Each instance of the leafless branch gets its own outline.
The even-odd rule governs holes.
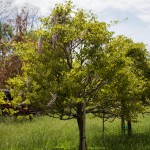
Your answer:
[[[52,97],[50,101],[47,105],[49,107],[51,107],[54,102],[55,102],[57,98],[57,94],[52,94],[51,92]]]

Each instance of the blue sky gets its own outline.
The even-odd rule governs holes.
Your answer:
[[[112,27],[111,30],[115,31],[116,35],[118,35],[122,34],[131,38],[136,42],[143,42],[148,45],[147,46],[147,47],[150,52],[150,40],[149,35],[150,37],[150,0],[72,0],[75,5],[80,8],[84,8],[85,9],[90,10],[97,15],[100,21],[104,21],[108,23],[113,20],[118,20],[121,22],[120,23]],[[16,0],[16,3],[20,5],[24,3],[29,3],[38,7],[39,7],[43,15],[50,13],[55,4],[65,2],[65,0]],[[123,19],[128,18],[127,21]]]

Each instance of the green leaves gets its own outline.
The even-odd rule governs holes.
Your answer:
[[[5,104],[6,103],[4,99],[5,98],[5,94],[1,91],[0,92],[0,105],[3,104]]]
[[[33,32],[31,37],[26,36],[26,42],[20,42],[15,45],[16,53],[19,56],[23,63],[22,65],[23,75],[10,80],[12,87],[16,88],[18,91],[23,90],[23,97],[18,97],[18,99],[31,104],[32,105],[37,106],[50,113],[60,116],[77,116],[77,111],[79,106],[86,100],[87,109],[91,112],[95,110],[100,113],[107,108],[107,112],[117,112],[118,117],[122,111],[122,103],[124,104],[125,108],[128,113],[124,114],[128,119],[132,113],[133,114],[143,111],[142,100],[143,92],[146,92],[148,72],[146,70],[149,68],[147,56],[143,43],[135,43],[133,40],[123,36],[112,37],[113,33],[107,29],[108,25],[104,22],[99,22],[93,14],[81,9],[75,9],[75,8],[70,0],[64,4],[58,4],[49,16],[41,19],[41,28],[38,30]],[[41,50],[39,53],[37,44],[38,42],[37,36],[42,40],[41,45]],[[47,106],[49,102],[53,102],[49,110]],[[54,101],[53,99],[53,95],[57,95]],[[26,79],[29,79],[28,83]]]

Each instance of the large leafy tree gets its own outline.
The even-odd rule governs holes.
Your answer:
[[[97,107],[96,103],[100,99],[96,99],[95,95],[103,86],[111,83],[115,74],[122,66],[119,59],[117,59],[113,54],[112,56],[107,53],[106,48],[111,39],[112,33],[108,31],[106,23],[98,21],[95,16],[82,10],[74,10],[71,2],[70,1],[63,5],[56,5],[56,6],[49,17],[42,19],[42,28],[36,32],[40,36],[38,48],[29,38],[28,43],[21,43],[17,44],[18,54],[22,60],[24,73],[22,77],[14,78],[11,82],[14,87],[21,89],[25,94],[25,99],[30,101],[32,105],[39,107],[44,110],[47,110],[47,114],[53,117],[58,117],[65,120],[74,118],[77,119],[79,130],[79,149],[82,150],[87,149],[86,140],[85,127],[86,113],[89,113],[100,107],[100,101]]]
[[[112,38],[112,33],[108,31],[106,23],[98,21],[94,15],[83,10],[75,10],[75,9],[70,1],[63,4],[56,5],[52,12],[48,17],[41,19],[41,28],[33,33],[30,37],[27,36],[25,42],[20,41],[20,42],[16,44],[16,52],[22,61],[23,63],[23,75],[10,80],[10,83],[14,90],[14,96],[21,92],[21,97],[15,97],[14,100],[26,103],[30,102],[32,106],[37,107],[50,116],[59,118],[63,120],[76,119],[79,129],[79,150],[87,150],[86,139],[86,113],[102,113],[117,114],[118,117],[122,113],[126,119],[130,117],[124,110],[120,109],[116,113],[115,110],[122,105],[122,100],[124,95],[126,100],[127,98],[126,104],[132,106],[129,108],[133,108],[133,104],[137,103],[136,94],[138,89],[133,90],[133,87],[139,86],[142,80],[140,74],[138,79],[134,69],[132,68],[134,63],[132,59],[126,56],[128,48],[128,40],[122,39],[118,44],[118,40]],[[40,37],[36,44],[36,37]],[[133,80],[135,84],[131,84]],[[134,95],[134,101],[132,101]]]

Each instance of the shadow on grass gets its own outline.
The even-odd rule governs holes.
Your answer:
[[[150,150],[150,131],[147,131],[149,132],[138,134],[133,134],[132,137],[128,138],[127,136],[122,137],[121,135],[111,135],[106,137],[105,139],[105,143],[104,145],[106,150]]]

